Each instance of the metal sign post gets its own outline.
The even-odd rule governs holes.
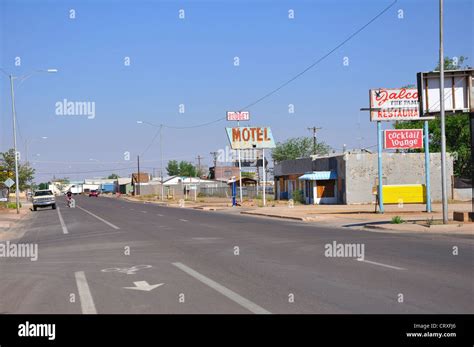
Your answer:
[[[241,155],[240,148],[236,151],[238,151],[238,156],[239,174],[239,186],[240,202],[242,205],[243,201],[242,186],[242,178],[241,161]],[[237,122],[238,127],[240,127],[240,121]]]
[[[432,211],[431,204],[431,200],[430,177],[430,161],[429,138],[429,129],[428,122],[426,119],[424,122],[424,126],[425,156],[425,164],[426,198],[426,212],[431,213]]]
[[[380,213],[384,213],[383,197],[383,186],[382,175],[383,171],[382,154],[383,150],[382,143],[382,134],[381,121],[377,121],[377,128],[378,150],[378,193],[379,211]]]
[[[241,111],[239,112],[234,112],[228,111],[227,114],[227,120],[230,121],[237,121],[237,126],[240,127],[240,120],[243,120],[248,121],[250,118],[250,113]],[[242,172],[241,168],[242,166],[241,161],[241,157],[240,148],[237,149],[238,154],[239,176],[239,185],[240,201],[241,205],[243,201],[242,186]]]
[[[444,57],[443,34],[443,0],[439,0],[439,19],[440,27],[439,25],[440,33],[439,31],[440,42],[439,51],[440,73],[440,77],[439,81],[440,85],[440,107],[441,129],[441,169],[442,191],[443,224],[448,224],[448,204],[447,197],[446,174],[446,147],[445,124],[444,92]]]
[[[265,163],[265,150],[263,147],[262,152],[262,157],[263,177],[263,184],[262,188],[263,192],[263,205],[265,208],[266,204],[266,180]]]

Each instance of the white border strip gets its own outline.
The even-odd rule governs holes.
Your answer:
[[[78,272],[75,272],[75,276],[80,300],[81,304],[82,314],[97,314],[96,308],[85,276],[85,274],[82,270]]]
[[[76,207],[91,215],[104,223],[117,230],[121,229],[120,228],[113,224],[100,217],[89,211],[81,207],[76,205]]]
[[[394,266],[381,263],[365,260],[366,259],[362,260],[357,259],[357,261],[368,263],[375,265],[381,266],[397,270],[406,270],[406,269]]]
[[[199,273],[185,265],[179,262],[172,263],[172,264],[196,279],[207,285],[238,304],[247,309],[253,313],[258,314],[272,314],[268,311],[259,306],[227,288],[223,286],[203,275]]]
[[[58,206],[56,207],[59,218],[63,232],[64,234],[68,234],[68,230],[65,223],[63,218],[60,212],[60,210]]]

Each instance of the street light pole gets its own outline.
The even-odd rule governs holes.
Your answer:
[[[17,214],[20,214],[19,207],[19,181],[18,158],[17,144],[16,131],[16,110],[15,105],[14,84],[13,80],[18,77],[16,77],[11,74],[6,73],[4,69],[0,68],[0,72],[1,72],[8,76],[10,81],[12,105],[13,131],[14,148],[15,164],[15,179],[16,201],[16,206]],[[20,78],[20,85],[24,81],[30,77],[35,73],[40,72],[55,73],[59,70],[55,69],[49,69],[45,70],[37,70],[32,73],[28,75],[22,76]]]
[[[17,143],[16,132],[16,114],[15,105],[14,86],[13,82],[14,76],[10,74],[9,76],[10,82],[11,92],[12,106],[13,128],[14,151],[15,163],[15,193],[16,209],[18,215],[20,213],[19,208],[19,184],[18,161]]]
[[[447,197],[446,174],[446,145],[445,124],[444,89],[444,54],[443,31],[443,0],[439,0],[439,31],[440,29],[439,35],[440,43],[439,50],[440,72],[440,107],[441,129],[441,168],[442,190],[442,202],[443,224],[448,224],[448,206]]]

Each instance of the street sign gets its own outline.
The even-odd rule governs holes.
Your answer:
[[[250,120],[250,113],[247,111],[236,112],[228,111],[227,114],[227,120],[230,121],[246,121]]]
[[[237,127],[235,128],[226,128],[227,133],[232,149],[249,149],[254,148],[258,149],[271,148],[275,148],[275,144],[270,127]]]
[[[16,183],[10,178],[8,178],[4,183],[6,187],[10,188]]]
[[[384,131],[384,149],[408,149],[423,148],[423,129],[392,129]]]
[[[389,89],[382,88],[378,89],[373,89],[369,91],[370,105],[370,113],[371,121],[383,121],[406,120],[416,120],[420,119],[418,105],[418,90],[416,89],[401,88],[397,89]]]

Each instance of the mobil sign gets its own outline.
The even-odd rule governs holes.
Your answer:
[[[418,100],[418,93],[417,89],[406,88],[392,89],[382,89],[373,89],[369,91],[370,97],[371,121],[381,121],[404,120],[415,120],[419,119]]]
[[[412,149],[423,148],[423,129],[399,129],[395,130],[384,130],[384,149]]]
[[[226,130],[229,140],[232,149],[251,149],[253,148],[260,149],[275,148],[275,142],[272,135],[271,129],[268,127],[235,127],[233,128],[226,128]]]

